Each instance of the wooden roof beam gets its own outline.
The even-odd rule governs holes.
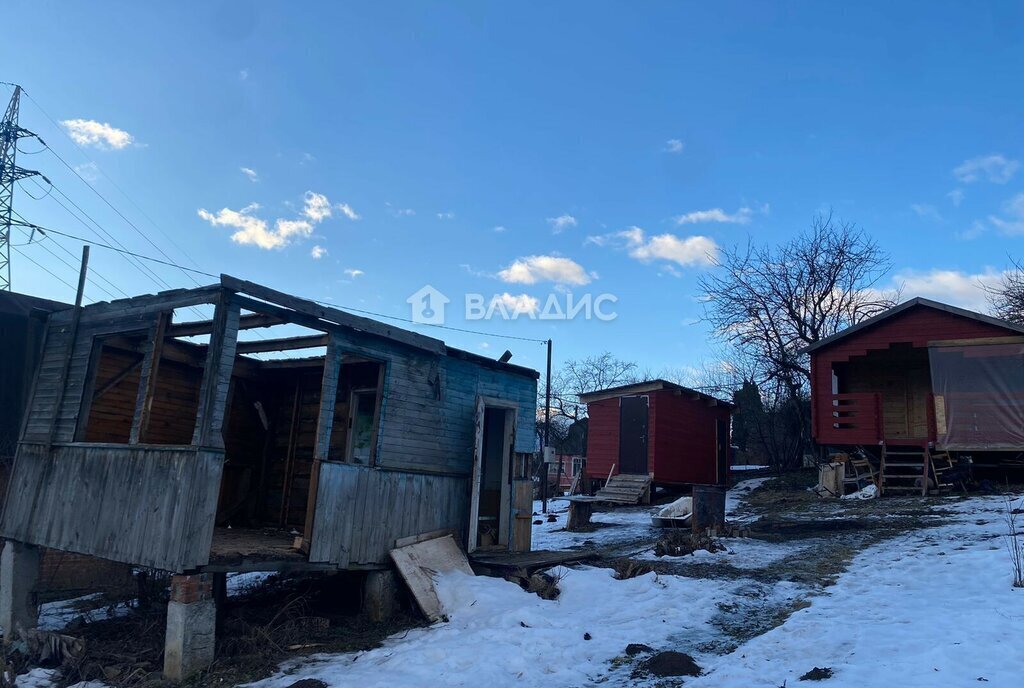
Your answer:
[[[202,321],[192,321],[173,324],[167,328],[166,337],[183,337],[209,334],[212,330],[212,319]],[[241,316],[239,324],[239,330],[270,327],[286,322],[279,317],[270,314],[254,313]]]
[[[299,314],[310,316],[359,331],[396,341],[406,345],[443,355],[447,352],[443,341],[357,315],[335,308],[321,305],[316,302],[286,294],[255,283],[221,274],[221,283],[224,288],[292,310]],[[259,313],[258,308],[246,307]]]
[[[320,334],[314,335],[275,339],[238,342],[236,348],[236,354],[242,354],[295,350],[322,347],[327,347],[329,335]]]

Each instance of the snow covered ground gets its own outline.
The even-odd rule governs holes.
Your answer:
[[[699,578],[652,574],[617,581],[610,570],[597,568],[562,569],[559,600],[545,601],[505,581],[454,574],[439,581],[440,594],[450,612],[450,622],[403,633],[373,651],[306,658],[282,666],[279,674],[253,685],[259,688],[284,688],[299,678],[317,678],[332,686],[354,685],[404,688],[432,683],[450,686],[523,686],[654,685],[650,680],[631,678],[632,664],[622,656],[629,642],[687,652],[705,669],[704,677],[686,679],[686,687],[749,688],[799,685],[798,677],[816,666],[832,668],[829,688],[898,685],[902,687],[971,685],[1018,686],[1024,671],[1024,654],[1018,648],[1024,631],[1024,590],[1014,590],[1003,540],[1002,498],[977,498],[948,500],[941,508],[954,514],[941,525],[895,537],[858,554],[835,586],[820,589],[783,581],[770,584],[750,578]],[[618,542],[649,529],[649,508],[594,514],[613,526],[582,534],[564,533],[565,504],[556,502],[548,509],[560,519],[534,527],[541,547],[562,547],[598,537]],[[775,544],[753,539],[726,540],[727,552],[694,554],[697,561],[722,561],[752,571],[820,544],[815,538]],[[726,626],[755,614],[759,606],[773,610],[802,607],[774,629],[737,645],[726,637]],[[743,498],[754,486],[730,494],[730,510],[743,512]]]
[[[1005,687],[1020,686],[1024,675],[1024,654],[1019,643],[1024,634],[1024,589],[1013,589],[1008,556],[1003,543],[1005,505],[1002,497],[979,497],[964,501],[951,500],[947,507],[959,514],[953,523],[897,537],[863,551],[828,592],[813,599],[810,607],[796,612],[781,626],[742,645],[736,651],[707,663],[707,674],[687,686],[773,688],[784,684],[795,685],[799,676],[814,667],[830,667],[834,673],[828,688],[898,685],[904,687],[987,685]]]
[[[660,507],[643,506],[619,508],[611,511],[595,512],[590,522],[602,525],[593,531],[573,533],[565,530],[568,517],[568,502],[562,499],[548,501],[548,515],[554,515],[556,520],[549,522],[547,516],[541,513],[540,501],[534,503],[534,521],[541,520],[541,524],[533,526],[533,550],[568,550],[582,548],[605,548],[656,539],[659,530],[652,525],[651,517]]]

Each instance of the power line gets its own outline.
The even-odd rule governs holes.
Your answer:
[[[54,190],[81,214],[91,222],[92,226],[57,197],[51,199],[60,206],[80,223],[99,237],[104,237],[126,251],[126,247],[109,232],[102,227],[99,223],[58,187],[50,182],[50,187]],[[137,260],[133,261],[127,254],[123,256],[127,262],[137,269],[145,277],[161,288],[166,289],[170,288],[169,284],[165,281],[151,268]]]
[[[86,152],[48,113],[29,93],[25,92],[26,96],[62,135],[69,140],[88,162],[92,164],[150,223],[173,246],[197,267],[199,267],[198,263],[165,232]],[[168,260],[172,259],[138,227],[122,213],[55,151],[50,146],[40,139],[44,146],[74,174],[126,222]]]
[[[55,279],[77,292],[77,287],[71,284],[60,277],[50,270],[33,259],[23,250],[19,247],[15,247],[18,252],[25,258],[42,270],[47,273]]]
[[[420,323],[411,319],[343,305],[305,297],[300,297],[323,306],[418,325],[424,325],[441,329],[482,336],[524,341],[541,344],[546,344],[547,340],[520,336],[489,332],[432,323]],[[23,225],[46,234],[51,233],[109,250],[125,253],[137,258],[175,267],[219,280],[221,276],[197,269],[188,268],[160,259],[132,252],[125,249],[98,242],[69,233],[27,222],[19,216]]]
[[[169,266],[210,277],[219,279],[219,275],[215,275],[201,270],[184,267],[171,262],[137,253],[121,247],[94,241],[93,239],[81,237],[70,233],[42,226],[26,221],[19,215],[22,225],[39,231],[45,234],[55,234],[117,252],[139,259]]]
[[[52,236],[48,235],[43,235],[43,241],[35,241],[31,238],[33,231],[28,242],[21,244],[23,246],[35,243],[48,250],[46,245],[42,242],[47,241],[67,255],[73,261],[80,259],[71,251]],[[130,295],[106,277],[93,267],[89,271],[89,280],[93,276],[102,281],[115,291],[120,293],[121,297],[130,299]],[[118,298],[105,289],[100,285],[96,284],[96,286],[113,298]],[[74,270],[78,269],[72,264],[68,264]],[[24,231],[29,231],[24,227],[20,227]]]
[[[58,255],[43,242],[35,242],[35,244],[73,271],[74,271],[79,269],[74,265]],[[87,282],[101,291],[112,299],[118,298],[106,288],[87,276],[86,278]]]

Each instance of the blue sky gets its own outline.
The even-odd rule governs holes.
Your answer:
[[[407,296],[429,283],[461,305],[464,292],[507,296],[508,303],[544,303],[549,294],[615,294],[615,321],[466,321],[449,307],[447,323],[499,334],[554,339],[557,360],[609,350],[655,371],[696,365],[714,354],[694,296],[710,250],[739,243],[784,241],[808,226],[814,214],[827,209],[870,232],[893,257],[893,280],[910,296],[923,295],[971,307],[985,307],[977,282],[994,279],[1020,251],[1024,227],[1024,93],[1024,12],[1020,3],[641,3],[175,3],[14,2],[5,15],[18,18],[0,46],[0,80],[21,83],[34,99],[23,101],[21,123],[39,134],[175,261],[262,282],[289,292],[407,318]],[[130,249],[153,255],[155,250],[47,152],[19,156],[21,165],[38,169]],[[70,300],[73,291],[22,257],[27,255],[73,284],[75,273],[37,245],[19,247],[13,258],[15,290]],[[43,188],[27,182],[16,191],[16,209],[36,223],[91,237],[90,231],[67,213]],[[522,365],[543,366],[542,346],[445,331],[449,343],[496,357],[508,346]],[[159,287],[116,255],[95,249],[94,270],[128,293],[153,292]],[[181,272],[157,266],[159,277],[175,287],[192,284]],[[42,113],[37,104],[81,142],[85,156]],[[77,255],[80,243],[50,237],[67,248]],[[26,154],[40,149],[36,141],[22,141]],[[88,297],[107,298],[91,285]]]

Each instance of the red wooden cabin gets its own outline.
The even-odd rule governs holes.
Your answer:
[[[927,477],[928,452],[1024,451],[1024,327],[986,315],[917,297],[810,346],[812,420],[813,437],[819,444],[839,448],[863,447],[876,456],[905,457],[892,461],[909,465],[923,455]],[[907,489],[921,489],[921,480]],[[920,478],[921,470],[909,472]]]
[[[656,485],[726,484],[728,480],[728,461],[730,441],[730,417],[735,405],[664,380],[654,380],[582,394],[580,398],[589,408],[586,474],[593,480],[604,481],[610,476],[621,473],[651,475]]]

